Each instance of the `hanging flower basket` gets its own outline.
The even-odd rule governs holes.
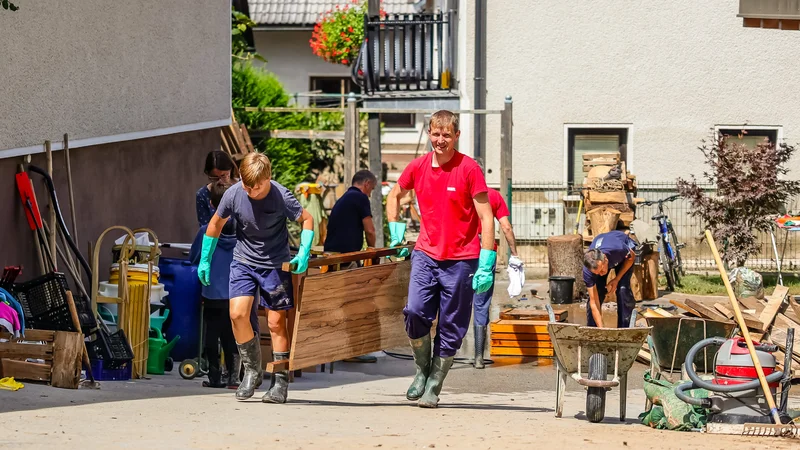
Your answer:
[[[316,24],[312,33],[312,37],[309,42],[314,54],[328,62],[337,64],[350,65],[356,58],[364,38],[364,18],[367,13],[367,6],[366,1],[352,0],[352,2],[343,6],[336,6],[335,10],[330,10],[323,14]]]

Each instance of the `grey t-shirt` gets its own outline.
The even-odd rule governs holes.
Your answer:
[[[302,206],[290,191],[275,181],[271,181],[270,193],[262,200],[252,200],[244,190],[241,181],[225,191],[216,212],[223,219],[233,216],[236,220],[236,232],[237,242],[232,256],[235,260],[254,267],[276,269],[290,260],[286,219],[297,221],[302,213]]]

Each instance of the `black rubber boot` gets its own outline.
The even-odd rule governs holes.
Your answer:
[[[416,368],[416,373],[411,385],[407,391],[407,399],[412,401],[419,400],[423,395],[430,370],[432,354],[431,345],[431,338],[429,334],[421,338],[410,340]]]
[[[483,359],[484,350],[485,346],[486,334],[486,326],[482,326],[474,325],[474,341],[475,349],[474,364],[474,368],[478,369],[482,369],[485,367]]]
[[[273,373],[272,376],[272,380],[270,389],[267,392],[262,398],[262,402],[267,403],[285,403],[288,398],[289,370],[284,370]],[[273,357],[274,361],[289,360],[289,352],[273,352]]]
[[[254,395],[256,389],[261,385],[262,381],[261,356],[259,339],[257,335],[245,344],[237,344],[244,369],[244,376],[235,395],[237,400],[244,400],[248,399]]]
[[[238,387],[240,383],[240,379],[241,365],[242,364],[241,357],[237,354],[233,354],[233,360],[232,367],[228,374],[227,384],[229,388],[234,387]]]
[[[443,358],[438,356],[433,358],[432,363],[432,368],[426,384],[424,394],[419,401],[418,406],[424,408],[435,408],[438,406],[439,396],[445,379],[453,363],[454,357],[449,357]]]
[[[218,388],[222,388],[226,387],[226,384],[222,382],[220,369],[219,365],[215,366],[209,366],[209,368],[207,376],[208,380],[202,383],[203,387]]]

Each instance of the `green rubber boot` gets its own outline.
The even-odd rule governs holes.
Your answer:
[[[407,391],[407,399],[413,401],[419,400],[423,395],[430,370],[432,354],[431,338],[429,334],[419,339],[411,339],[410,341],[413,352],[416,369],[416,373],[411,385]]]
[[[263,377],[261,366],[260,337],[256,335],[249,341],[243,344],[237,344],[244,369],[244,375],[234,397],[240,401],[248,399],[254,395],[256,389],[261,385]]]
[[[433,358],[432,363],[432,368],[425,387],[425,391],[422,397],[419,401],[418,406],[424,408],[435,408],[438,406],[439,396],[445,379],[454,361],[454,357],[449,357],[443,358],[438,356]]]

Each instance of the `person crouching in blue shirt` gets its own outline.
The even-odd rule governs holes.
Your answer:
[[[238,386],[239,351],[236,345],[229,313],[230,302],[229,297],[229,282],[230,266],[233,259],[233,251],[236,244],[235,221],[230,221],[225,224],[214,252],[210,273],[210,284],[202,286],[201,294],[204,307],[203,317],[206,331],[204,342],[204,352],[209,363],[208,380],[203,382],[203,386],[217,388]],[[195,238],[190,251],[190,261],[195,265],[200,262],[202,243],[208,224],[201,226]],[[220,181],[210,185],[209,194],[211,206],[216,209],[230,184]],[[227,380],[221,380],[219,341],[221,341],[228,376]]]
[[[587,306],[587,326],[604,328],[601,308],[606,296],[607,292],[615,292],[617,301],[617,327],[626,328],[630,326],[630,319],[635,306],[635,302],[630,284],[633,271],[631,268],[635,259],[635,242],[625,233],[621,231],[612,231],[595,237],[584,256],[583,278],[589,293],[589,302]],[[615,276],[611,281],[607,280],[608,274],[612,268],[615,272]]]

